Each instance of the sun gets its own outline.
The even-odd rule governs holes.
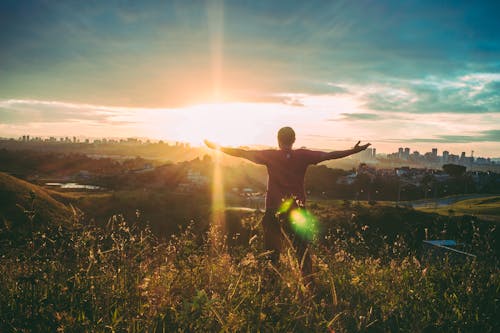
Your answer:
[[[267,130],[270,124],[269,114],[259,112],[245,103],[207,103],[184,108],[181,118],[177,120],[174,136],[181,141],[188,142],[194,145],[202,145],[204,138],[222,145],[235,146],[258,144],[263,130]]]
[[[275,135],[280,126],[291,124],[288,117],[290,113],[284,105],[266,103],[244,102],[218,102],[216,103],[204,103],[176,108],[145,110],[138,121],[143,125],[142,131],[145,136],[170,141],[176,141],[189,143],[193,146],[205,145],[202,142],[206,139],[222,145],[229,146],[274,145],[276,140]]]

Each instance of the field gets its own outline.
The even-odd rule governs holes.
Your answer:
[[[492,196],[488,197],[484,197],[462,200],[446,205],[439,205],[435,208],[432,204],[426,207],[418,208],[421,210],[427,212],[433,212],[445,215],[463,215],[465,214],[477,216],[481,218],[496,221],[500,221],[500,196]]]
[[[279,267],[272,266],[262,251],[261,213],[228,216],[228,224],[240,223],[240,229],[229,226],[224,230],[213,227],[206,233],[200,233],[190,225],[167,242],[160,241],[150,231],[128,223],[121,216],[114,216],[105,227],[81,225],[76,217],[68,222],[68,228],[45,228],[17,236],[18,242],[11,242],[12,236],[2,231],[1,245],[3,250],[0,267],[0,328],[4,331],[93,331],[100,332],[227,331],[319,331],[349,332],[354,331],[384,332],[389,331],[498,331],[500,275],[498,269],[496,235],[471,221],[457,220],[455,233],[474,246],[470,249],[481,255],[475,260],[464,260],[458,264],[443,258],[430,260],[412,240],[415,236],[408,226],[429,215],[399,208],[371,210],[363,206],[338,208],[318,205],[312,211],[328,227],[312,248],[315,269],[314,286],[304,286],[297,261],[291,249],[283,253]],[[426,225],[432,237],[442,233],[443,225],[438,215],[432,215],[435,219]],[[396,214],[403,219],[382,227],[381,222]]]
[[[422,200],[411,202],[401,201],[399,205],[404,207],[409,206],[413,206],[416,210],[429,213],[436,213],[444,216],[467,215],[475,216],[482,219],[490,221],[500,222],[500,196],[494,195],[470,195],[466,196],[454,196],[442,198],[434,200]],[[313,200],[313,202],[321,206],[337,207],[338,208],[343,207],[344,200]],[[393,201],[378,201],[374,204],[379,207],[395,207],[397,203]],[[372,206],[366,201],[358,201],[360,206],[368,207]]]
[[[489,222],[470,215],[429,213],[385,203],[371,203],[342,200],[312,201],[308,207],[317,224],[311,245],[314,273],[311,284],[305,284],[300,271],[301,261],[287,245],[278,265],[272,265],[263,249],[262,212],[245,209],[227,209],[224,223],[210,218],[208,202],[204,196],[175,195],[162,191],[135,190],[93,194],[50,191],[0,173],[3,220],[0,230],[0,332],[210,332],[214,331],[309,332],[352,332],[499,331],[500,257],[500,229],[495,222]],[[464,251],[474,254],[475,258],[432,253],[422,247],[422,240],[427,239],[453,239],[462,244]],[[477,205],[497,207],[499,197],[474,199]],[[88,211],[84,216],[78,208]]]

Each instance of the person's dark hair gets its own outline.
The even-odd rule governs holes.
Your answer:
[[[282,127],[278,132],[278,142],[281,144],[288,146],[288,145],[292,145],[295,141],[295,134],[294,130],[290,127]]]

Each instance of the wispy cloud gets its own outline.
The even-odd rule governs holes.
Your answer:
[[[224,41],[221,45],[221,87],[232,101],[250,101],[251,96],[237,93],[254,90],[260,95],[270,95],[283,92],[313,94],[346,94],[346,85],[379,87],[376,91],[366,92],[366,103],[375,110],[400,110],[416,96],[420,99],[411,105],[422,112],[490,112],[494,106],[494,85],[473,87],[474,81],[499,80],[491,77],[500,74],[500,52],[498,6],[495,2],[470,3],[460,2],[450,6],[432,1],[407,2],[337,1],[328,3],[316,1],[276,1],[263,3],[240,1],[224,1]],[[108,1],[90,5],[86,2],[53,3],[27,0],[20,2],[0,2],[0,42],[2,46],[0,98],[29,98],[83,101],[89,103],[157,107],[175,107],[205,102],[211,99],[212,78],[211,39],[209,33],[209,16],[205,4],[186,1],[149,1],[143,4]],[[488,96],[475,95],[476,103],[462,103],[478,87]],[[465,88],[458,86],[457,77],[463,77]],[[446,81],[455,81],[453,86],[446,86]],[[36,17],[28,16],[28,12],[37,12]],[[437,78],[434,86],[431,77]]]
[[[57,101],[29,100],[24,100],[10,99],[8,100],[0,100],[0,123],[11,124],[45,123],[58,122],[68,122],[72,123],[82,121],[113,125],[133,123],[124,119],[133,112],[133,108],[103,106],[99,105],[72,103]]]
[[[453,140],[465,143],[482,143],[500,120],[500,21],[498,15],[500,5],[497,1],[444,3],[433,1],[302,1],[225,1],[220,15],[213,21],[205,3],[189,1],[148,1],[142,4],[112,0],[90,4],[84,1],[57,2],[26,0],[22,1],[0,1],[0,43],[2,50],[0,61],[0,120],[2,133],[19,133],[24,126],[60,128],[69,123],[91,124],[106,133],[112,123],[117,128],[147,132],[153,121],[158,135],[176,134],[175,124],[185,132],[204,127],[192,114],[206,116],[200,111],[193,111],[197,106],[214,102],[230,103],[245,122],[254,117],[270,129],[288,121],[305,135],[334,136],[338,139],[368,138],[382,142],[403,142],[409,138],[424,140]],[[221,70],[217,80],[222,95],[214,98],[214,63]],[[223,37],[215,43],[209,28],[215,21]],[[238,122],[233,113],[224,114],[220,121]],[[309,146],[321,141],[310,136]],[[221,62],[213,62],[215,53]],[[268,140],[274,142],[274,132]]]
[[[500,113],[472,114],[438,113],[430,117],[426,114],[405,112],[376,112],[362,108],[363,102],[348,95],[330,95],[284,94],[272,102],[202,104],[178,108],[139,108],[38,100],[0,100],[0,134],[5,135],[21,135],[27,133],[35,135],[132,136],[145,136],[198,143],[207,137],[233,144],[237,139],[238,144],[275,144],[275,131],[282,126],[293,126],[298,134],[298,145],[326,149],[343,149],[358,140],[369,141],[383,151],[400,144],[451,144],[474,145],[478,153],[484,143],[499,142],[499,132],[495,127],[500,121]],[[298,107],[283,102],[284,97],[300,101],[302,106]],[[485,145],[489,150],[496,149],[490,145]]]
[[[433,138],[414,138],[403,140],[406,142],[413,142],[436,143],[461,143],[484,142],[500,142],[500,130],[487,130],[489,131],[480,132],[474,135],[439,135]]]
[[[444,78],[430,77],[422,79],[393,79],[387,78],[385,82],[370,84],[342,84],[346,92],[364,101],[365,108],[375,111],[386,111],[416,113],[490,113],[500,112],[500,73],[472,73],[467,75],[451,78]]]
[[[406,115],[402,114],[395,115],[394,113],[389,112],[367,113],[359,112],[357,113],[341,113],[340,117],[332,119],[328,119],[328,121],[369,121],[367,122],[374,121],[376,122],[381,121],[414,121],[415,117],[411,116],[410,114]]]
[[[353,121],[360,120],[366,120],[373,121],[385,119],[381,115],[372,113],[341,113],[342,118],[340,119],[345,120],[349,120]],[[332,119],[331,121],[338,121],[333,119]]]

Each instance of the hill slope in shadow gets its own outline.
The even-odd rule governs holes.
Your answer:
[[[0,228],[4,227],[15,230],[23,229],[29,226],[30,222],[29,216],[32,215],[34,225],[41,225],[67,223],[68,219],[72,217],[72,211],[65,205],[55,199],[42,188],[4,173],[0,173]]]

